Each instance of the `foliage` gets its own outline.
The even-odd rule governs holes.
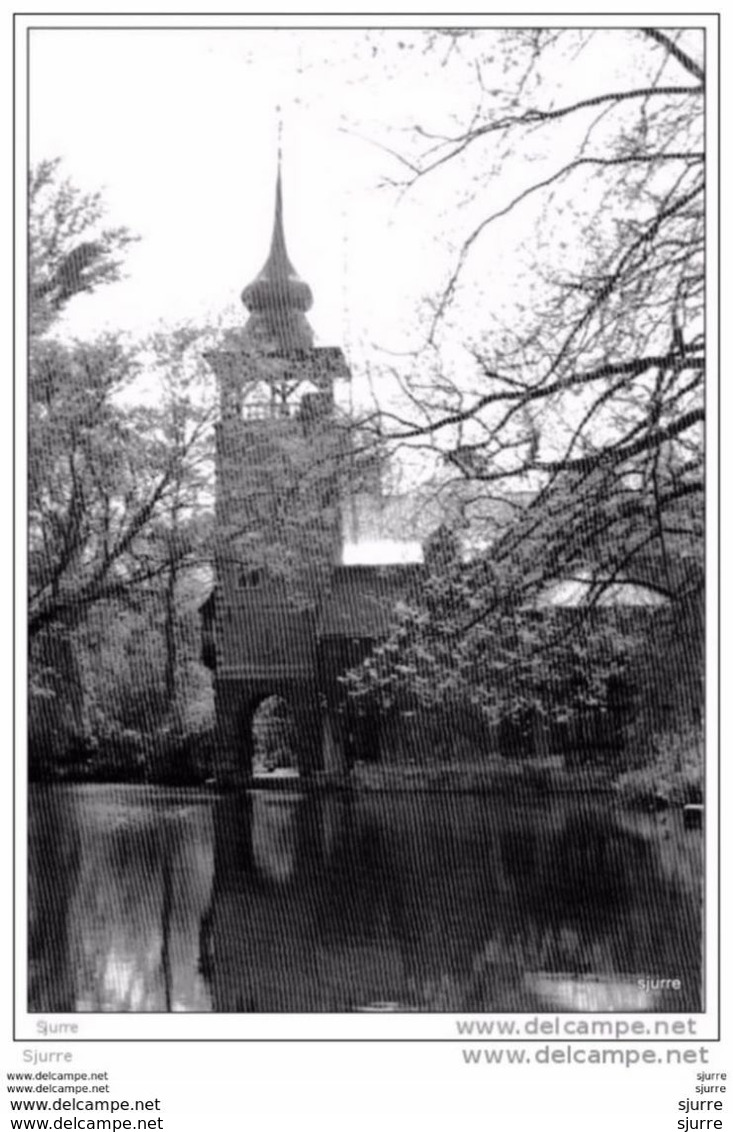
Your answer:
[[[442,793],[486,793],[494,797],[502,796],[511,801],[536,801],[550,795],[606,793],[612,788],[612,778],[608,768],[582,767],[568,768],[558,756],[529,763],[519,760],[476,758],[448,766],[433,757],[432,761],[427,759],[420,765],[393,765],[361,763],[354,766],[349,779],[351,787],[371,793],[409,792]]]
[[[536,720],[540,726],[569,724],[577,714],[586,711],[605,712],[612,678],[622,676],[645,637],[649,616],[630,616],[619,610],[539,608],[527,600],[524,575],[484,557],[465,563],[456,558],[449,567],[428,557],[428,573],[417,597],[410,603],[404,602],[392,632],[346,680],[352,696],[377,700],[382,707],[414,703],[433,712],[475,716],[487,729],[508,722],[518,726]]]
[[[60,159],[42,161],[29,172],[29,279],[30,323],[32,336],[43,334],[55,320],[72,297],[89,291],[120,278],[123,250],[136,239],[126,227],[109,228],[102,225],[105,209],[100,193],[84,193],[69,181],[60,179]]]
[[[166,685],[167,611],[163,593],[151,590],[146,600],[134,603],[112,602],[97,606],[76,634],[77,647],[84,666],[86,724],[89,734],[99,734],[109,727],[155,733],[175,724],[184,731],[198,731],[212,723],[212,701],[210,681],[199,663],[199,636],[197,606],[201,587],[189,584],[177,594],[176,640],[177,676],[177,701],[171,706]]]
[[[632,804],[654,807],[661,803],[676,805],[702,802],[704,792],[704,738],[701,728],[689,725],[684,730],[656,735],[653,740],[651,757],[647,765],[628,771],[617,779],[617,789],[624,800]]]
[[[173,510],[180,519],[184,506],[191,534],[191,492],[207,441],[208,410],[194,404],[185,386],[172,392],[167,402],[152,407],[129,402],[134,381],[142,375],[143,363],[113,338],[69,346],[43,338],[34,344],[31,359],[29,421],[29,628],[32,635],[53,621],[77,622],[94,603],[119,596],[145,584],[168,568],[173,547],[178,560],[191,554],[190,540],[182,537],[180,521],[164,555],[159,552],[164,530],[170,529]],[[187,499],[182,496],[186,479]]]
[[[193,392],[199,376],[191,367],[192,344],[197,336],[189,331],[155,338],[142,349],[133,350],[112,334],[91,343],[65,343],[52,336],[60,312],[74,296],[117,279],[120,271],[119,255],[132,238],[127,230],[100,227],[104,210],[99,194],[84,194],[59,176],[59,162],[46,161],[32,171],[30,181],[30,292],[32,309],[29,368],[29,627],[31,636],[53,622],[78,623],[92,604],[128,593],[170,566],[170,544],[163,564],[147,542],[153,527],[170,526],[171,512],[190,511],[200,485],[199,469],[206,452],[211,407]],[[156,404],[145,404],[140,391],[156,382],[163,388]]]
[[[65,342],[53,336],[59,314],[74,296],[117,279],[121,253],[132,238],[126,230],[102,228],[103,205],[98,194],[86,195],[59,177],[58,162],[44,162],[31,174],[30,289],[32,310],[29,369],[29,448],[28,452],[30,693],[32,750],[38,773],[76,765],[79,773],[171,776],[165,765],[191,734],[203,734],[211,725],[211,682],[198,660],[197,608],[208,584],[206,543],[209,535],[211,457],[210,424],[213,408],[199,355],[203,333],[184,329],[156,336],[133,349],[111,334],[92,342]]]

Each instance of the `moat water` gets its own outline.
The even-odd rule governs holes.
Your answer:
[[[152,787],[87,785],[33,787],[29,810],[29,1010],[43,1012],[100,1011],[539,1011],[695,1011],[703,1008],[702,929],[702,834],[683,828],[680,814],[646,815],[615,809],[608,799],[555,798],[539,806],[469,795],[310,795],[259,790],[237,797]]]

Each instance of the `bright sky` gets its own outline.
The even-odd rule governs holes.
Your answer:
[[[265,260],[272,220],[279,104],[284,118],[285,227],[292,260],[314,290],[313,324],[321,343],[356,347],[368,343],[399,351],[416,345],[416,305],[439,289],[450,267],[449,252],[488,210],[503,205],[527,181],[528,163],[546,157],[533,139],[496,169],[496,153],[485,147],[478,185],[461,162],[452,163],[403,196],[379,184],[405,171],[377,142],[409,154],[415,125],[454,134],[470,120],[478,94],[476,71],[456,52],[425,52],[424,33],[296,30],[87,30],[67,28],[31,32],[31,161],[61,155],[68,175],[83,189],[103,188],[111,222],[125,224],[143,238],[128,254],[128,280],[71,305],[68,328],[81,336],[103,325],[140,331],[161,319],[169,322],[221,315],[228,307],[239,318],[238,294]],[[515,287],[522,268],[522,238],[534,213],[530,209],[492,231],[476,248],[472,277],[496,305],[497,295]],[[615,51],[602,41],[575,61],[572,75],[557,78],[576,97],[630,66],[614,32]],[[483,86],[506,88],[508,59],[498,53],[495,32],[481,31]],[[557,92],[545,88],[538,96],[544,103]],[[568,148],[578,141],[569,131]]]
[[[69,176],[83,188],[103,188],[111,222],[125,224],[143,238],[129,253],[126,282],[75,302],[67,317],[69,328],[81,334],[102,324],[139,330],[155,322],[216,317],[234,303],[233,317],[240,318],[239,291],[260,269],[267,251],[272,223],[279,104],[284,121],[284,182],[286,233],[292,260],[313,288],[316,302],[311,318],[322,344],[344,344],[363,335],[400,346],[405,305],[424,291],[430,235],[411,217],[407,223],[392,191],[375,192],[376,184],[396,163],[363,137],[348,132],[393,111],[380,84],[369,80],[370,49],[363,32],[76,30],[33,31],[31,43],[31,160],[61,155]],[[402,96],[397,118],[418,103],[427,115],[438,93],[426,83],[406,86],[392,80],[389,88]]]

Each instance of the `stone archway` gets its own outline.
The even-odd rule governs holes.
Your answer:
[[[292,777],[300,775],[299,757],[294,710],[291,703],[281,695],[274,694],[261,699],[252,711],[248,722],[251,730],[252,768],[254,777]]]
[[[320,702],[316,686],[312,681],[298,680],[267,681],[261,680],[220,680],[216,684],[217,716],[217,730],[215,778],[223,784],[244,785],[252,778],[257,751],[253,727],[257,711],[264,702],[272,698],[283,699],[290,707],[293,747],[300,776],[306,777],[321,769],[323,762],[323,729]]]

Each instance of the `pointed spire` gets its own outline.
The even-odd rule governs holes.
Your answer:
[[[269,255],[263,267],[253,282],[247,285],[242,292],[242,301],[251,313],[246,326],[247,335],[259,346],[269,346],[286,351],[312,348],[313,334],[304,313],[312,307],[313,299],[311,289],[298,275],[289,258],[285,241],[283,217],[281,141],[279,133],[274,223]]]
[[[278,160],[275,203],[275,213],[272,238],[269,256],[265,266],[258,277],[259,279],[269,266],[271,277],[279,278],[287,282],[292,278],[298,279],[297,273],[290,260],[287,251],[284,232],[282,192],[282,177],[280,160]]]

